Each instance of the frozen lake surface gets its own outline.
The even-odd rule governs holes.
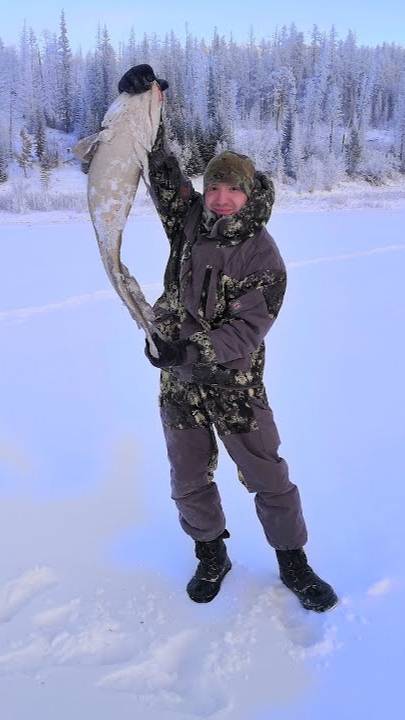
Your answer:
[[[157,407],[158,373],[143,357],[143,336],[111,289],[100,261],[92,227],[86,219],[59,215],[51,221],[3,223],[0,228],[3,274],[0,292],[1,373],[0,378],[0,538],[3,551],[0,578],[0,689],[4,719],[113,720],[145,719],[322,720],[397,718],[402,702],[404,587],[404,384],[405,350],[404,333],[405,209],[370,209],[274,214],[269,226],[288,266],[288,289],[280,316],[267,337],[266,385],[282,440],[281,451],[301,492],[309,532],[308,555],[313,568],[336,586],[342,603],[327,615],[308,614],[278,581],[274,551],[267,546],[250,497],[238,482],[232,461],[222,451],[217,476],[231,534],[228,546],[234,565],[217,599],[207,607],[191,604],[183,589],[195,566],[192,543],[180,530],[169,492],[168,468]],[[168,245],[155,215],[133,215],[126,231],[124,258],[152,301],[159,294]]]

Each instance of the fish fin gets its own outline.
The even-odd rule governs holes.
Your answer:
[[[97,148],[100,133],[95,133],[80,140],[73,146],[72,151],[78,159],[83,160],[91,160]]]

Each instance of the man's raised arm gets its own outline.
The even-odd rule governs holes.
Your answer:
[[[162,222],[167,236],[171,241],[181,231],[184,218],[191,204],[196,200],[199,195],[194,189],[190,180],[183,174],[178,161],[174,154],[169,152],[166,144],[164,122],[161,118],[156,140],[149,155],[149,177],[151,196]],[[157,78],[151,66],[143,64],[129,69],[120,80],[118,88],[120,92],[126,92],[133,94],[144,92],[150,89],[155,80],[163,92],[168,86],[167,81]]]

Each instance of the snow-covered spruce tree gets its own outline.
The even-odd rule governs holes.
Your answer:
[[[44,155],[41,161],[40,166],[40,173],[41,185],[44,190],[48,189],[49,185],[51,170],[51,164],[47,155]]]
[[[195,143],[198,153],[200,161],[200,168],[197,172],[203,173],[207,163],[212,156],[209,150],[207,152],[207,141],[206,134],[203,130],[201,121],[199,117],[197,117],[194,124],[193,133]]]
[[[35,152],[38,159],[41,163],[45,150],[46,146],[46,135],[44,119],[39,112],[37,112],[34,129],[34,134]]]
[[[138,50],[136,40],[136,36],[134,27],[132,26],[130,30],[129,40],[126,46],[124,46],[121,66],[126,69],[141,62],[137,60],[137,54]]]
[[[372,66],[371,68],[360,71],[358,81],[358,88],[356,104],[356,111],[358,119],[358,124],[360,129],[365,129],[369,126],[370,122],[371,99],[373,82],[373,76],[374,70]]]
[[[25,178],[27,175],[27,169],[32,167],[33,161],[33,145],[32,140],[26,129],[22,128],[20,132],[21,144],[21,150],[19,154],[17,154],[17,159],[18,163],[23,170]]]
[[[275,140],[269,152],[268,151],[266,166],[264,169],[268,171],[274,179],[281,183],[283,179],[283,157],[281,151],[281,146],[279,141]]]
[[[362,154],[362,150],[361,135],[359,130],[354,123],[350,128],[348,140],[345,145],[346,171],[351,178],[356,175]]]
[[[211,63],[208,70],[207,101],[207,127],[205,141],[204,160],[207,162],[214,156],[216,144],[219,136],[222,130],[220,126],[218,115],[218,93],[215,78],[214,70]]]
[[[275,124],[275,128],[278,133],[282,130],[284,120],[290,106],[291,97],[295,92],[295,79],[291,71],[287,67],[283,67],[273,71],[271,77],[271,96],[272,118]]]
[[[32,45],[30,42],[30,33],[24,20],[23,28],[20,36],[18,66],[18,74],[14,88],[16,92],[15,101],[16,119],[23,121],[24,125],[28,128],[31,123],[33,112],[33,89],[32,66]]]
[[[8,177],[8,162],[7,153],[4,147],[0,147],[0,183],[3,183],[7,181]]]
[[[51,171],[59,165],[59,154],[58,147],[56,143],[52,142],[45,143],[44,148],[40,162],[40,175],[42,187],[47,190],[49,185],[50,179]]]
[[[226,52],[226,44],[224,38],[220,38],[215,29],[213,40],[213,46],[208,71],[207,100],[207,123],[206,156],[208,160],[218,152],[218,148],[231,148],[233,143],[232,123],[233,124],[231,95],[229,82],[226,77],[226,64],[225,60]]]
[[[45,31],[43,35],[42,64],[42,73],[44,85],[44,105],[42,109],[47,127],[52,128],[56,128],[58,124],[58,111],[59,93],[58,84],[59,73],[58,69],[59,65],[58,40],[56,34]]]
[[[60,32],[57,45],[58,60],[57,65],[57,117],[59,126],[64,132],[69,133],[73,130],[73,99],[72,76],[72,55],[68,35],[64,11],[62,9],[60,19]]]
[[[186,96],[184,83],[186,78],[185,57],[181,44],[172,30],[169,34],[166,35],[162,51],[161,58],[156,66],[164,78],[165,76],[169,83],[169,89],[167,93],[167,106],[166,119],[168,131],[168,137],[181,148],[181,159],[183,153],[188,155],[186,130],[193,126],[193,112]],[[150,58],[152,63],[155,67],[154,61],[152,62],[152,50],[150,47]]]
[[[286,79],[288,83],[288,97],[282,119],[282,124],[280,137],[281,141],[280,147],[283,160],[285,178],[296,181],[300,160],[301,151],[299,146],[298,131],[297,127],[298,123],[296,108],[296,93],[295,78],[290,73]]]
[[[201,136],[196,135],[195,125],[193,128],[187,130],[185,138],[185,146],[183,149],[183,162],[185,171],[191,175],[197,175],[202,174],[205,168],[205,163],[201,156],[200,149]],[[201,129],[200,123],[197,123],[197,128]]]
[[[45,162],[51,169],[58,167],[60,163],[60,152],[59,147],[57,141],[52,139],[47,141],[45,148],[44,154]]]
[[[324,110],[324,117],[327,128],[327,150],[329,154],[338,154],[340,150],[339,146],[341,135],[340,128],[342,120],[342,101],[338,85],[333,80],[327,87]]]
[[[84,80],[81,76],[81,73],[77,67],[77,74],[76,91],[73,100],[73,107],[74,129],[75,134],[79,139],[87,135],[91,134],[92,131],[86,132],[86,106],[84,100]],[[80,70],[83,71],[83,63],[81,62]]]
[[[108,31],[105,25],[98,38],[96,53],[96,62],[98,66],[98,79],[100,83],[100,107],[102,117],[107,112],[108,108],[117,94],[117,78],[116,57],[115,52],[111,44]]]
[[[0,37],[0,97],[3,98],[5,92],[6,92],[8,84],[8,70],[9,72],[8,63],[8,55],[7,50],[3,42]]]
[[[249,39],[244,52],[242,56],[239,56],[238,63],[240,74],[240,80],[238,88],[237,107],[240,119],[244,122],[249,119],[258,99],[259,65],[259,49],[257,48],[252,27],[249,34]],[[232,74],[234,77],[235,68],[233,68]]]
[[[118,76],[116,56],[110,41],[107,29],[105,25],[103,29],[99,27],[97,31],[96,48],[94,53],[89,52],[85,60],[82,79],[78,84],[78,93],[82,87],[83,99],[81,103],[76,102],[78,120],[76,127],[77,135],[82,136],[96,132],[100,129],[103,118],[112,101],[117,95],[117,88]]]
[[[347,164],[352,177],[387,178],[394,168],[404,170],[403,112],[401,72],[405,66],[405,48],[387,42],[375,47],[358,46],[353,31],[339,41],[333,27],[327,34],[316,27],[306,36],[292,24],[276,30],[272,36],[258,41],[251,31],[246,43],[236,43],[231,35],[227,40],[215,30],[210,40],[198,39],[187,30],[185,44],[171,31],[161,41],[155,35],[136,38],[133,30],[115,55],[106,28],[99,30],[95,49],[83,55],[70,52],[65,20],[56,33],[47,30],[37,39],[33,31],[25,26],[17,49],[0,44],[0,133],[11,154],[18,142],[21,126],[35,136],[36,114],[43,116],[45,127],[66,130],[61,118],[61,57],[66,57],[71,91],[71,129],[77,137],[97,132],[106,108],[116,96],[119,76],[133,63],[150,62],[159,77],[166,77],[170,85],[165,100],[168,137],[180,147],[181,158],[194,173],[200,163],[205,164],[219,148],[226,147],[252,155],[261,168],[298,185],[305,179],[306,163],[310,162],[308,176],[321,187],[328,187],[341,176],[341,168]],[[297,180],[293,179],[292,160],[297,153],[290,144],[301,143]],[[361,158],[356,161],[356,139],[352,134],[353,126],[359,132],[357,144],[361,149]],[[295,115],[289,117],[290,108],[295,108]]]
[[[103,105],[100,94],[99,69],[94,54],[88,53],[86,60],[85,71],[83,95],[83,116],[77,131],[80,137],[99,131],[103,117]]]
[[[15,117],[16,113],[15,109],[16,99],[16,91],[11,87],[8,97],[7,107],[8,113],[8,156],[10,161],[14,158],[15,133],[15,125],[16,121]]]
[[[395,119],[395,140],[394,145],[399,169],[401,173],[405,173],[405,70],[400,73],[399,96]]]
[[[352,127],[356,113],[356,100],[358,85],[359,64],[358,59],[358,52],[355,34],[350,30],[345,40],[340,46],[340,55],[341,73],[343,122],[346,127]]]
[[[18,57],[15,48],[5,46],[0,38],[0,143],[7,155],[8,160],[12,160],[16,129],[16,88],[18,80]]]
[[[191,131],[195,125],[194,117],[196,113],[195,93],[198,83],[197,69],[198,67],[198,53],[195,48],[191,34],[186,25],[186,36],[184,52],[184,75],[182,79],[184,90],[184,116],[190,118],[188,130]],[[191,136],[189,131],[188,137],[190,140]]]
[[[47,103],[47,97],[43,72],[43,62],[41,54],[41,50],[35,34],[30,28],[29,36],[30,58],[32,89],[33,95],[31,112],[26,124],[27,128],[31,134],[35,133],[39,116],[43,118],[45,124],[45,110]]]
[[[182,162],[185,172],[190,175],[197,175],[202,173],[204,168],[203,164],[195,138],[193,134],[188,132],[186,136],[186,141],[182,149],[181,158],[182,156]]]
[[[91,134],[98,130],[100,126],[98,120],[96,121],[93,114],[89,97],[89,90],[87,73],[88,65],[88,57],[83,56],[80,51],[74,59],[73,72],[73,84],[75,89],[74,93],[73,104],[74,132],[78,139]]]
[[[311,73],[314,76],[316,73],[319,64],[319,60],[321,52],[322,35],[317,25],[315,23],[312,28],[311,37],[310,51]]]
[[[301,150],[299,136],[298,120],[294,108],[289,107],[286,113],[282,133],[282,139],[280,148],[283,159],[284,169],[285,177],[291,180],[296,180],[301,158]]]
[[[320,136],[322,109],[322,92],[320,80],[320,75],[306,79],[305,85],[305,91],[302,103],[302,118],[303,136],[302,138],[304,150],[303,156],[308,159],[313,154],[319,154],[318,149],[320,140]]]

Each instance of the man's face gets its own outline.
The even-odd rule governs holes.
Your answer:
[[[237,187],[226,183],[220,183],[216,184],[211,184],[206,190],[204,194],[204,201],[207,208],[218,215],[231,215],[238,212],[246,203],[248,199],[247,195]]]

